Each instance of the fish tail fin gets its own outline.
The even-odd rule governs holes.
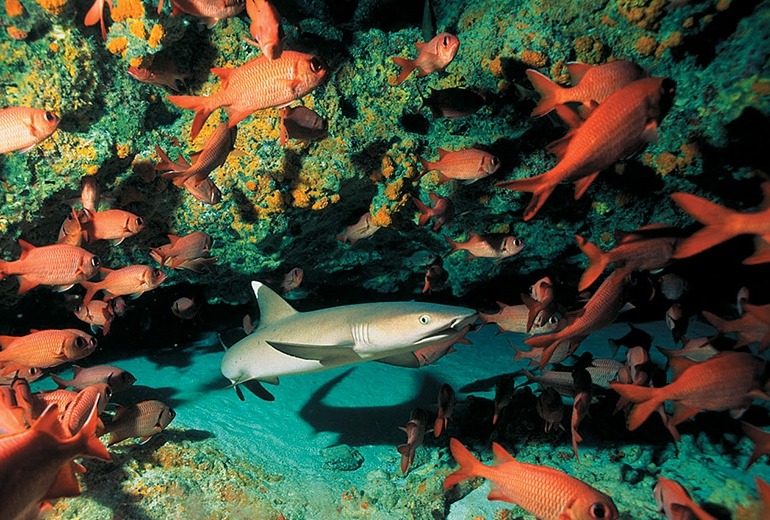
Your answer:
[[[723,319],[708,311],[702,311],[701,313],[703,316],[719,333],[732,332],[732,331],[727,330],[729,321]]]
[[[665,400],[661,395],[660,389],[651,387],[641,386],[630,384],[611,383],[611,388],[624,398],[636,404],[629,413],[627,420],[627,428],[632,431],[638,428]]]
[[[68,386],[68,382],[66,381],[61,377],[55,374],[51,374],[50,376],[57,385],[59,389],[65,388]]]
[[[412,199],[417,208],[421,215],[418,218],[418,225],[423,226],[427,225],[431,217],[430,212],[431,208],[425,204],[421,202],[419,198],[413,196]]]
[[[2,281],[7,275],[6,271],[8,262],[4,260],[0,260],[0,281]]]
[[[443,417],[437,417],[434,423],[434,428],[433,432],[435,438],[438,438],[447,426],[447,419]]]
[[[394,85],[398,85],[402,83],[410,74],[416,67],[414,61],[412,60],[400,57],[391,57],[392,61],[402,69],[395,81]]]
[[[557,186],[547,181],[546,174],[542,174],[529,178],[497,183],[496,186],[501,187],[515,191],[524,191],[533,193],[532,198],[524,211],[523,220],[527,221],[534,217]]]
[[[588,241],[580,235],[575,235],[578,246],[588,259],[589,264],[581,277],[577,291],[584,291],[597,279],[606,268],[608,263],[608,256],[603,252],[594,244]]]
[[[546,114],[555,108],[558,103],[557,98],[557,94],[562,88],[546,76],[535,70],[531,69],[527,69],[526,74],[530,82],[536,91],[541,95],[541,99],[531,113],[531,117],[538,117]]]
[[[692,256],[734,237],[737,233],[725,226],[739,213],[692,194],[679,192],[671,195],[672,199],[687,213],[696,220],[702,223],[705,227],[699,230],[689,237],[680,242],[673,256],[678,259]]]
[[[754,447],[744,468],[744,471],[748,470],[750,466],[754,464],[758,459],[767,454],[770,447],[770,434],[751,424],[744,421],[741,421],[744,434],[754,443]]]
[[[459,243],[453,240],[447,236],[445,236],[445,239],[451,248],[450,252],[446,254],[446,256],[450,255],[456,251],[460,250]]]
[[[448,489],[458,483],[475,476],[480,476],[484,471],[484,465],[477,459],[473,455],[468,449],[464,447],[460,441],[455,438],[450,438],[450,450],[456,461],[460,464],[460,468],[447,476],[444,481],[443,488]]]
[[[209,101],[209,97],[203,96],[194,96],[174,95],[167,97],[169,101],[181,108],[190,109],[196,111],[193,121],[191,131],[191,138],[195,139],[199,133],[203,125],[216,107],[212,107]]]
[[[100,23],[102,37],[106,42],[106,28],[103,15],[104,5],[104,0],[95,0],[91,7],[86,14],[84,21],[84,25],[89,26],[97,24],[95,23]]]
[[[96,282],[82,281],[78,283],[86,289],[86,293],[83,298],[83,305],[86,305],[91,302],[96,293],[99,289]]]

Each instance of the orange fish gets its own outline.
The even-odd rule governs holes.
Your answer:
[[[697,364],[683,358],[675,358],[670,361],[675,374],[680,374],[672,383],[658,388],[612,383],[611,387],[623,397],[636,404],[628,415],[627,426],[629,430],[636,430],[663,402],[673,400],[676,408],[670,425],[674,427],[703,410],[716,411],[730,410],[740,413],[749,406],[754,398],[770,399],[762,390],[762,375],[766,364],[748,353],[736,352],[722,352],[705,361]]]
[[[397,449],[401,456],[401,470],[404,476],[408,473],[409,467],[413,464],[417,448],[422,445],[426,429],[428,419],[427,412],[422,409],[418,408],[411,411],[409,422],[404,427],[400,427],[407,435],[407,443],[399,445]]]
[[[661,269],[671,261],[674,250],[679,239],[671,236],[665,236],[671,228],[665,224],[652,224],[628,233],[624,233],[616,246],[608,252],[603,252],[595,245],[579,235],[575,235],[579,247],[589,260],[589,264],[582,276],[577,291],[587,290],[601,274],[610,263],[631,270],[644,270],[651,271]]]
[[[533,325],[540,327],[544,326],[555,314],[556,310],[556,304],[554,298],[553,284],[548,276],[534,283],[530,288],[530,295],[520,294],[521,299],[528,309],[528,314],[526,328],[526,332],[529,333]]]
[[[429,206],[420,201],[418,197],[413,197],[412,199],[420,214],[418,218],[418,226],[425,226],[433,219],[433,231],[437,231],[451,220],[454,215],[454,207],[451,201],[448,197],[442,197],[434,193],[429,193],[429,198],[433,206]]]
[[[708,513],[693,501],[689,494],[682,485],[675,481],[659,476],[658,480],[653,489],[655,501],[659,509],[658,512],[665,516],[666,520],[685,520],[689,519],[706,520],[716,520],[716,518]]]
[[[184,188],[197,200],[206,204],[214,205],[221,202],[221,192],[211,179],[207,178],[202,181],[201,183],[196,185],[196,180],[194,179],[186,181],[184,184]]]
[[[444,383],[440,389],[438,397],[438,410],[433,429],[434,437],[438,438],[447,427],[449,419],[451,418],[456,400],[454,389],[449,384]]]
[[[142,218],[129,212],[117,209],[113,209],[95,212],[84,208],[81,213],[83,216],[81,223],[84,237],[90,244],[98,240],[112,240],[114,245],[120,244],[124,239],[133,235],[142,230],[144,226],[144,222]]]
[[[624,60],[618,60],[596,66],[575,62],[567,64],[567,68],[572,86],[567,88],[559,86],[544,75],[532,69],[526,70],[526,74],[533,86],[542,97],[530,116],[537,117],[547,114],[558,105],[572,102],[581,103],[583,108],[591,109],[600,104],[612,93],[622,87],[645,76],[643,70],[631,62]]]
[[[280,15],[274,5],[269,0],[246,0],[245,5],[246,11],[251,21],[249,28],[249,33],[254,39],[256,44],[267,58],[271,60],[277,59],[282,53],[282,47],[283,31],[280,23],[281,19]]]
[[[95,350],[97,343],[95,338],[76,329],[50,329],[35,331],[23,336],[0,336],[0,362],[3,366],[2,373],[6,375],[10,372],[28,367],[47,368],[56,366],[69,361],[74,361],[86,357]]]
[[[770,181],[764,181],[761,186],[764,199],[758,211],[752,212],[738,212],[724,207],[694,195],[680,192],[672,194],[671,198],[687,213],[692,217],[702,223],[704,227],[680,243],[675,251],[674,258],[687,258],[728,240],[739,235],[746,234],[754,235],[755,253],[742,261],[744,265],[753,265],[770,262]]]
[[[110,330],[111,324],[115,317],[122,314],[122,310],[124,306],[122,298],[116,298],[108,302],[97,300],[93,300],[86,304],[79,305],[74,312],[75,316],[82,321],[90,325],[91,331],[95,333],[101,328],[104,335],[108,334]]]
[[[473,148],[449,151],[440,148],[436,150],[439,155],[439,160],[435,162],[430,162],[420,157],[420,161],[426,173],[435,170],[439,171],[439,185],[451,179],[455,179],[472,182],[492,174],[500,167],[500,162],[497,157],[487,152]]]
[[[744,434],[754,443],[754,447],[743,471],[747,471],[757,460],[766,455],[770,454],[770,432],[765,431],[751,424],[744,421],[741,421]]]
[[[193,319],[198,314],[199,306],[194,299],[183,297],[174,301],[171,307],[172,313],[179,318],[185,320]]]
[[[443,267],[443,263],[439,256],[436,260],[427,267],[424,277],[424,281],[422,291],[423,294],[430,293],[440,290],[448,280],[448,272]]]
[[[328,134],[327,123],[318,113],[304,106],[298,106],[293,108],[285,107],[281,109],[280,145],[284,146],[289,138],[304,141],[314,141],[322,139]]]
[[[105,383],[100,383],[91,385],[78,392],[74,399],[69,403],[61,417],[61,421],[67,431],[73,434],[79,431],[83,426],[88,417],[91,410],[96,407],[98,416],[102,413],[106,407],[113,393],[109,385]]]
[[[372,236],[372,235],[381,228],[373,224],[371,214],[367,212],[359,218],[359,220],[354,224],[347,226],[343,234],[336,236],[336,239],[344,243],[349,240],[352,246],[359,240]]]
[[[496,185],[512,190],[532,192],[533,196],[524,212],[523,220],[527,221],[534,217],[558,184],[569,181],[575,181],[575,199],[579,200],[601,171],[607,168],[619,160],[634,153],[646,143],[656,140],[658,125],[667,112],[671,105],[675,89],[675,82],[667,78],[646,78],[632,82],[613,93],[581,124],[575,115],[569,117],[570,110],[563,105],[559,105],[558,112],[566,117],[573,128],[561,139],[551,144],[549,148],[560,161],[548,172],[531,178],[501,182]]]
[[[286,294],[298,288],[301,284],[303,280],[304,276],[304,272],[301,268],[295,267],[288,272],[284,277],[281,283],[281,293],[285,295]]]
[[[202,267],[216,262],[217,258],[210,257],[210,252],[213,242],[211,237],[204,232],[196,231],[181,237],[171,234],[167,235],[171,243],[150,250],[150,256],[162,266],[167,266],[173,269],[185,269],[199,271]]]
[[[212,27],[221,19],[234,17],[241,13],[245,8],[244,0],[171,0],[172,12],[173,16],[183,13],[202,18],[208,28]],[[160,15],[163,5],[163,0],[159,0],[157,12]]]
[[[177,163],[172,162],[166,154],[160,147],[156,145],[156,150],[162,161],[155,166],[155,170],[165,171],[161,177],[170,179],[177,187],[182,187],[189,181],[199,184],[208,178],[209,174],[224,164],[233,148],[237,134],[237,126],[229,128],[227,122],[222,122],[207,139],[202,150],[191,155],[192,166],[180,156]]]
[[[544,432],[547,433],[553,429],[560,428],[565,431],[562,421],[564,410],[562,398],[559,392],[552,388],[545,388],[536,401],[536,410],[542,419],[545,421]]]
[[[444,489],[448,489],[456,484],[469,478],[479,476],[491,481],[494,485],[488,496],[488,500],[500,500],[516,504],[529,513],[542,520],[617,520],[619,516],[618,510],[610,497],[587,484],[558,470],[542,466],[519,462],[494,441],[492,447],[497,463],[493,466],[487,466],[478,461],[457,439],[453,438],[449,441],[451,453],[460,465],[459,469],[447,476],[444,482]]]
[[[97,407],[94,406],[80,430],[75,435],[69,435],[60,421],[55,407],[48,408],[29,429],[0,438],[0,501],[3,505],[3,515],[7,518],[36,518],[41,502],[63,496],[77,496],[80,490],[71,461],[76,457],[89,457],[111,462],[110,455],[95,435],[98,420]]]
[[[98,291],[103,290],[105,293],[104,300],[109,301],[118,296],[129,295],[136,297],[157,287],[166,279],[167,275],[160,270],[144,265],[131,265],[115,270],[101,268],[103,272],[107,273],[104,279],[98,282],[88,282],[84,281],[79,283],[87,290],[83,298],[83,304],[87,305]]]
[[[568,316],[568,325],[560,331],[545,335],[532,337],[526,340],[526,344],[537,348],[542,347],[546,349],[541,359],[541,368],[549,362],[552,352],[562,340],[580,341],[590,334],[597,331],[613,322],[619,313],[624,303],[625,288],[628,277],[625,271],[615,270],[605,279],[584,307]]]
[[[99,269],[101,264],[98,257],[79,247],[66,244],[55,244],[47,246],[36,247],[19,238],[21,253],[19,260],[13,261],[0,260],[0,279],[12,275],[17,275],[19,280],[19,295],[39,285],[45,285],[54,286],[57,291],[67,290],[75,284],[89,279],[95,275]]]
[[[183,74],[176,71],[176,67],[173,62],[169,60],[160,59],[156,56],[151,66],[147,67],[128,66],[127,73],[135,79],[141,82],[155,85],[166,86],[174,92],[178,93],[187,92],[187,87],[186,81],[191,74]]]
[[[418,77],[423,77],[431,73],[444,70],[456,55],[460,43],[457,36],[444,32],[437,35],[427,42],[419,42],[415,44],[418,51],[418,57],[414,60],[398,57],[391,58],[394,63],[402,68],[401,72],[395,80],[394,85],[398,85],[404,81],[410,74],[413,70],[418,69]]]
[[[40,109],[27,107],[9,107],[0,109],[0,153],[5,153],[16,151],[23,153],[28,151],[36,145],[51,136],[57,128],[60,120],[58,116],[51,112]]]
[[[194,139],[211,113],[218,108],[224,107],[229,116],[229,124],[231,128],[257,110],[268,108],[285,106],[309,93],[321,84],[327,73],[327,69],[320,59],[314,56],[294,51],[284,51],[278,59],[270,60],[267,56],[262,55],[237,68],[214,68],[210,70],[222,79],[222,87],[212,96],[168,96],[169,101],[182,108],[192,109],[196,111],[190,136]]]
[[[483,235],[479,235],[469,231],[469,238],[466,242],[458,243],[447,237],[444,238],[451,247],[450,254],[459,250],[464,250],[470,253],[466,256],[466,260],[477,258],[493,258],[500,260],[513,256],[519,253],[524,247],[522,240],[513,236],[500,233],[495,233]]]
[[[530,312],[529,308],[525,305],[508,305],[501,302],[497,302],[501,310],[496,314],[489,314],[479,313],[479,317],[483,323],[496,323],[501,331],[536,334],[542,334],[554,331],[557,327],[559,322],[558,316],[554,315],[545,322],[542,327],[536,326],[527,331],[527,325]]]
[[[84,175],[81,180],[81,188],[80,201],[83,209],[87,209],[93,212],[97,212],[100,204],[101,195],[96,177],[92,175]]]
[[[102,38],[106,42],[106,29],[104,17],[104,12],[105,0],[99,0],[95,0],[91,7],[86,14],[84,21],[84,25],[89,26],[95,25],[96,23],[100,24]],[[106,3],[112,12],[113,6],[111,0],[106,0]]]
[[[0,386],[10,384],[15,380],[25,380],[28,382],[32,382],[38,380],[44,375],[44,371],[36,367],[24,367],[13,372],[7,376],[0,374]]]
[[[721,318],[707,311],[702,311],[703,316],[711,325],[715,327],[720,334],[735,333],[738,340],[734,347],[737,348],[755,343],[758,343],[760,352],[764,351],[770,344],[770,304],[761,306],[743,303],[744,314],[735,320],[729,321]]]
[[[110,433],[109,446],[131,437],[140,437],[142,444],[146,443],[155,435],[163,431],[175,417],[175,411],[163,402],[155,400],[146,400],[129,407],[119,407],[113,419],[105,425],[105,433]]]
[[[82,244],[83,239],[82,226],[78,212],[72,208],[70,213],[60,227],[57,243],[62,244],[67,244],[78,247]]]

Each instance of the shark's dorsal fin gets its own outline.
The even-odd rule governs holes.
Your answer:
[[[252,287],[259,306],[260,314],[259,324],[257,329],[261,329],[270,324],[298,313],[294,308],[270,288],[258,281],[252,281]]]

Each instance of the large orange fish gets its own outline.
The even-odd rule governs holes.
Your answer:
[[[738,212],[724,207],[692,194],[684,193],[675,193],[670,196],[684,211],[705,226],[679,244],[674,254],[674,258],[684,258],[692,256],[741,234],[754,234],[755,253],[743,260],[743,264],[752,265],[770,262],[770,181],[764,181],[761,186],[764,199],[758,211],[752,212]]]
[[[9,107],[0,109],[0,153],[5,153],[16,151],[23,153],[29,150],[37,144],[51,136],[58,126],[60,120],[58,116],[51,112],[40,109],[27,107]]]
[[[675,81],[658,77],[637,80],[616,91],[594,110],[585,122],[580,123],[576,115],[569,116],[570,109],[560,105],[557,109],[573,128],[561,139],[551,144],[549,148],[560,160],[549,172],[530,178],[501,182],[496,185],[512,190],[532,192],[533,196],[524,212],[523,220],[527,221],[534,217],[558,184],[569,181],[575,181],[575,200],[579,199],[585,192],[601,171],[607,168],[619,160],[634,153],[646,143],[657,140],[657,129],[660,122],[670,108],[675,90]]]
[[[161,177],[170,179],[177,187],[182,187],[189,181],[198,185],[208,178],[209,174],[224,164],[234,145],[237,133],[237,126],[229,128],[227,122],[222,122],[207,139],[202,150],[191,155],[192,166],[180,156],[176,163],[172,162],[167,155],[160,147],[156,145],[156,150],[162,161],[155,166],[155,170],[164,171]]]
[[[603,252],[594,244],[588,241],[579,235],[575,235],[578,245],[589,260],[589,264],[582,276],[578,287],[578,291],[586,290],[601,274],[610,263],[631,270],[652,270],[663,269],[671,260],[679,238],[672,236],[667,236],[667,230],[672,230],[667,224],[652,224],[628,233],[624,233],[616,246],[608,252]]]
[[[683,358],[676,358],[669,360],[675,373],[681,374],[671,383],[658,388],[612,383],[611,387],[623,397],[636,404],[628,415],[627,426],[629,430],[634,430],[640,426],[654,410],[666,401],[674,401],[675,409],[670,425],[674,427],[702,410],[715,411],[731,410],[736,413],[748,408],[754,398],[770,399],[762,389],[765,383],[762,378],[766,363],[748,353],[738,352],[722,352],[698,364]]]
[[[580,341],[590,334],[597,331],[613,322],[619,313],[624,303],[625,289],[628,278],[628,272],[623,270],[615,270],[603,281],[594,294],[581,310],[571,313],[571,320],[565,328],[547,335],[537,336],[527,339],[524,343],[536,348],[545,347],[541,360],[541,368],[548,363],[553,351],[564,340]]]
[[[277,59],[282,53],[282,45],[283,31],[280,23],[281,19],[280,15],[274,5],[269,0],[246,0],[245,5],[246,10],[251,22],[249,28],[249,32],[265,56],[269,59]]]
[[[84,208],[81,212],[81,224],[84,237],[90,244],[98,240],[112,240],[114,245],[120,244],[124,239],[133,235],[142,230],[144,226],[144,222],[142,218],[127,211],[116,209],[95,212]]]
[[[431,73],[441,71],[445,69],[455,56],[459,47],[459,39],[454,35],[444,32],[437,35],[427,42],[419,42],[415,44],[418,51],[418,57],[413,60],[399,57],[391,57],[392,61],[402,68],[401,72],[395,80],[394,84],[399,85],[410,75],[413,70],[418,69],[418,77],[423,77]]]
[[[21,254],[19,260],[13,261],[0,260],[0,279],[12,275],[17,275],[19,280],[19,295],[39,285],[47,285],[52,286],[59,291],[67,290],[75,284],[89,279],[97,273],[101,264],[99,258],[91,253],[81,248],[67,244],[55,244],[46,246],[36,247],[20,238]]]
[[[90,354],[95,350],[97,343],[95,338],[76,329],[49,329],[32,332],[24,336],[0,336],[0,363],[3,367],[2,372],[6,374],[27,367],[47,368],[57,366],[65,362],[78,360]]]
[[[451,179],[455,179],[472,182],[492,174],[497,171],[500,166],[500,161],[496,156],[484,151],[472,148],[450,151],[439,148],[437,151],[439,155],[439,161],[431,162],[421,158],[419,159],[426,173],[435,170],[439,171],[439,185]]]
[[[658,480],[653,489],[655,501],[659,509],[659,513],[663,514],[667,520],[716,520],[716,518],[708,513],[701,507],[693,501],[689,494],[682,485],[674,481],[659,475]]]
[[[212,27],[221,19],[234,17],[241,13],[245,8],[244,0],[171,0],[172,12],[172,17],[182,13],[189,14],[203,19],[208,28]],[[163,0],[159,0],[157,11],[160,15],[163,5]]]
[[[425,204],[417,197],[411,197],[420,214],[418,218],[418,225],[423,226],[428,225],[431,220],[433,220],[433,230],[438,231],[442,226],[450,221],[454,215],[454,207],[452,201],[447,197],[443,197],[431,192],[429,198],[433,206],[429,206]]]
[[[102,271],[107,273],[104,279],[98,282],[79,282],[87,290],[83,298],[83,304],[88,305],[96,293],[101,290],[105,291],[104,301],[109,301],[118,296],[127,295],[138,296],[157,287],[166,279],[167,275],[160,270],[144,265],[131,265],[115,270],[102,268]]]
[[[229,124],[231,128],[257,110],[273,107],[277,108],[285,106],[309,93],[321,84],[327,73],[327,69],[320,59],[314,56],[294,51],[284,51],[278,59],[270,60],[267,56],[262,55],[237,68],[214,68],[210,70],[222,79],[222,87],[212,96],[168,96],[169,101],[182,108],[192,109],[196,111],[190,136],[194,139],[211,113],[218,108],[224,107],[229,116]]]
[[[98,419],[97,406],[94,405],[83,426],[76,434],[70,435],[60,421],[55,407],[49,407],[28,430],[0,437],[0,501],[3,518],[36,518],[42,501],[63,496],[77,496],[80,490],[71,460],[82,456],[111,462],[111,456],[95,435]]]
[[[167,235],[170,243],[150,250],[150,256],[162,266],[167,266],[173,269],[183,268],[195,271],[199,271],[202,266],[214,263],[218,260],[210,257],[210,252],[212,245],[212,238],[204,232],[196,231],[182,237],[171,234]]]
[[[583,108],[591,109],[600,104],[610,95],[620,88],[644,76],[643,70],[633,63],[625,60],[617,60],[597,66],[575,62],[567,64],[567,69],[570,77],[571,87],[562,87],[552,81],[544,75],[532,69],[526,70],[526,74],[532,85],[542,97],[533,111],[531,117],[546,115],[558,105],[572,102],[581,103]]]
[[[770,344],[770,305],[765,305],[759,306],[745,303],[743,304],[744,314],[735,320],[730,321],[723,319],[708,311],[702,311],[703,316],[711,325],[715,327],[720,334],[736,333],[737,342],[734,347],[737,348],[746,345],[757,343],[760,352],[764,351]]]
[[[496,466],[487,466],[478,461],[457,439],[450,439],[450,451],[461,467],[446,477],[443,489],[448,489],[454,485],[469,478],[479,476],[491,481],[494,485],[488,496],[489,500],[500,500],[516,504],[534,516],[542,520],[618,520],[619,513],[613,501],[610,497],[581,481],[553,468],[519,462],[509,454],[496,442],[491,443],[497,462]]]

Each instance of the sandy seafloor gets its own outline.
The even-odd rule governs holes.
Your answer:
[[[480,398],[492,399],[494,376],[518,371],[525,363],[513,361],[512,344],[522,346],[524,335],[496,334],[497,326],[487,326],[468,335],[473,345],[458,345],[456,352],[419,371],[370,362],[353,367],[282,378],[279,386],[266,386],[275,396],[275,402],[265,402],[248,393],[242,403],[218,371],[223,351],[214,333],[186,346],[172,346],[148,356],[89,359],[89,364],[108,361],[132,372],[138,378],[135,388],[112,399],[126,404],[146,398],[159,398],[174,406],[177,416],[168,430],[142,447],[131,440],[112,447],[113,464],[88,460],[83,496],[58,502],[52,518],[110,519],[199,518],[310,519],[343,518],[448,518],[453,520],[533,518],[509,503],[487,501],[489,483],[476,480],[447,496],[454,501],[445,510],[440,483],[455,464],[447,450],[448,435],[435,439],[430,435],[406,478],[401,475],[396,447],[406,439],[398,427],[407,423],[411,409],[420,406],[434,413],[438,388],[446,381],[458,392],[457,418],[448,429],[490,464],[490,439],[497,439],[521,460],[555,466],[594,485],[614,498],[623,519],[662,518],[654,510],[652,486],[658,473],[683,482],[698,502],[724,506],[711,509],[723,518],[746,518],[755,498],[754,475],[770,480],[770,467],[765,457],[745,473],[743,469],[752,445],[728,414],[709,414],[727,433],[698,433],[698,422],[680,427],[684,437],[677,447],[657,423],[649,428],[660,435],[658,442],[636,441],[617,435],[605,441],[602,411],[586,419],[580,429],[585,441],[580,446],[581,463],[571,457],[568,408],[563,419],[567,432],[542,435],[542,423],[533,410],[517,410],[515,400],[495,431],[484,425],[474,432],[468,426],[472,412],[477,414],[479,423],[489,421],[489,403]],[[321,450],[341,443],[360,452],[364,464],[352,472],[325,468]],[[607,339],[627,333],[627,324],[619,322],[587,338],[581,349],[591,349],[597,358],[609,355]],[[662,322],[637,324],[655,336],[654,346],[673,347],[670,333]],[[690,337],[711,332],[710,326],[693,322]],[[522,441],[509,433],[529,429],[529,440]],[[35,387],[51,387],[51,380],[42,380]],[[517,389],[525,382],[523,376],[517,376]],[[748,413],[767,416],[761,408]],[[351,460],[342,456],[340,465]]]

